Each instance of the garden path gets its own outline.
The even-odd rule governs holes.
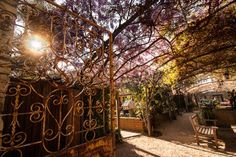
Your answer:
[[[236,134],[229,130],[219,130],[220,135],[220,139],[225,140],[220,142],[221,146],[217,151],[213,144],[207,141],[206,141],[199,146],[195,143],[194,134],[191,125],[189,121],[189,117],[194,113],[185,113],[181,116],[177,116],[177,120],[160,125],[159,129],[162,133],[162,135],[157,137],[149,137],[145,135],[137,134],[134,133],[132,137],[132,133],[126,131],[121,133],[124,138],[124,144],[117,144],[117,157],[217,157],[236,156]]]

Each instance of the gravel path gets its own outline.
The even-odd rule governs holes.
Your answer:
[[[166,122],[168,123],[162,125],[159,130],[161,131],[163,135],[159,137],[150,137],[143,135],[135,134],[132,138],[132,133],[126,132],[122,132],[122,135],[126,137],[123,144],[117,145],[117,157],[219,157],[232,156],[236,156],[236,151],[235,147],[236,145],[235,140],[236,142],[236,137],[229,136],[228,139],[231,142],[225,142],[221,141],[220,144],[221,144],[220,149],[216,150],[211,143],[206,141],[199,146],[196,143],[194,137],[192,128],[188,118],[193,113],[186,113],[176,119],[178,120],[170,122]],[[230,144],[230,147],[227,145]]]

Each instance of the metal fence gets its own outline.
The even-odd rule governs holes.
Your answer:
[[[52,1],[48,0],[37,2],[26,0],[21,0],[17,6],[17,18],[15,23],[13,40],[10,45],[9,60],[12,69],[10,74],[11,80],[7,89],[5,103],[1,110],[0,118],[0,122],[2,126],[0,150],[2,156],[42,156],[59,153],[72,147],[78,146],[114,132],[113,121],[114,114],[113,110],[114,90],[112,62],[112,37],[110,32],[90,21],[58,5]]]

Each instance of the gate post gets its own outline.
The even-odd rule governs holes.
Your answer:
[[[2,112],[4,105],[5,98],[6,92],[10,78],[9,77],[11,70],[10,55],[9,55],[12,50],[12,46],[11,42],[14,35],[14,28],[16,16],[18,0],[1,0],[0,3],[0,113]],[[0,132],[2,131],[3,127],[3,122],[1,118],[0,119]]]

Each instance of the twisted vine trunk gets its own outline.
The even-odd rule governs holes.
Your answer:
[[[147,120],[145,120],[148,133],[148,136],[152,136],[152,131],[151,120],[149,108],[149,102],[150,94],[148,88],[145,88],[146,92],[146,114],[144,115],[146,115],[145,119]]]

